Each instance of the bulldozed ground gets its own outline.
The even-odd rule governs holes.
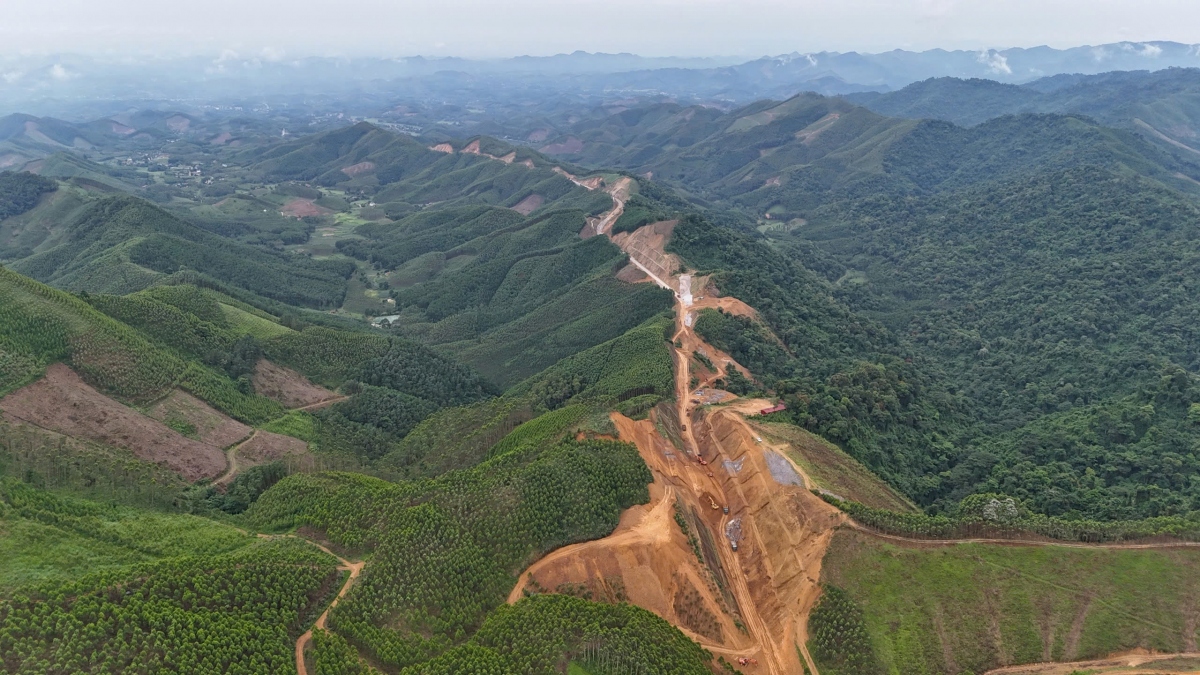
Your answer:
[[[675,360],[676,404],[658,406],[646,420],[634,421],[614,412],[612,418],[622,440],[634,443],[654,475],[650,504],[627,510],[612,536],[556,550],[528,568],[510,595],[511,603],[532,592],[553,591],[637,604],[670,621],[710,651],[732,663],[751,658],[759,671],[781,675],[802,672],[801,657],[810,673],[818,673],[805,648],[807,615],[819,596],[820,567],[833,532],[846,517],[810,492],[803,469],[789,458],[787,445],[767,443],[747,422],[743,413],[770,405],[765,400],[714,408],[701,403],[732,398],[732,394],[714,396],[711,386],[729,364],[748,377],[749,373],[728,355],[707,344],[692,330],[696,311],[715,307],[753,318],[754,310],[734,298],[718,298],[708,281],[677,273],[680,261],[662,251],[674,223],[664,221],[613,238],[644,277],[676,294]],[[581,235],[607,235],[623,207],[630,186],[626,179],[611,187],[615,208],[589,225]],[[701,353],[719,370],[697,370],[696,378],[704,392],[692,392],[692,365],[695,353]],[[697,298],[692,286],[705,291]]]
[[[338,398],[337,394],[313,383],[298,372],[263,359],[256,364],[252,379],[255,391],[261,395],[274,400],[289,408],[301,408]]]
[[[675,403],[657,405],[647,420],[635,421],[615,413],[611,416],[621,439],[634,444],[653,473],[650,504],[629,509],[611,536],[558,549],[527,568],[510,594],[509,603],[536,592],[570,593],[602,601],[627,601],[653,611],[718,656],[748,672],[820,674],[807,649],[807,618],[820,596],[821,582],[846,583],[844,572],[856,560],[874,570],[895,554],[864,555],[866,547],[899,547],[858,528],[846,515],[810,492],[815,489],[903,512],[916,510],[912,504],[839,449],[797,428],[751,420],[770,401],[739,398],[711,387],[729,365],[748,377],[752,375],[727,354],[707,344],[692,330],[699,311],[711,308],[757,320],[756,311],[736,298],[721,297],[709,280],[684,273],[678,259],[664,252],[672,223],[658,223],[612,237],[609,230],[623,209],[629,185],[611,186],[615,208],[586,227],[580,236],[609,235],[631,258],[618,277],[630,282],[653,282],[676,294],[674,345]],[[899,628],[922,658],[915,661],[885,659],[890,672],[963,672],[968,662],[980,672],[994,664],[1063,660],[1105,652],[1100,645],[1153,644],[1163,655],[1070,664],[1059,663],[1000,669],[993,675],[1065,675],[1082,667],[1088,672],[1192,672],[1200,594],[1190,570],[1197,552],[1158,543],[1129,548],[1146,560],[1106,560],[1128,552],[1085,546],[934,543],[900,540],[902,548],[968,558],[964,577],[941,579],[947,600],[974,598],[958,611],[940,610]],[[927,587],[913,580],[922,570],[917,560],[895,568],[896,578],[866,584],[907,596],[889,608],[865,604],[874,643],[880,644],[884,630],[897,631],[898,616],[929,610]],[[1189,589],[1181,601],[1131,597],[1093,603],[1091,598],[1120,581],[1180,576],[1193,580],[1165,586]],[[992,558],[1018,549],[1029,553],[1030,570],[1013,569],[998,558],[992,566],[971,557],[977,549]],[[1093,591],[1069,586],[1075,568],[1095,571]],[[979,582],[986,571],[1016,585],[981,589]],[[1009,617],[1010,605],[1025,598],[1036,611]],[[1061,596],[1048,605],[1034,597],[1053,589]],[[972,609],[984,608],[989,615],[969,622]],[[1092,556],[1103,565],[1069,559],[1073,555]],[[862,550],[848,555],[846,541],[860,542]],[[1147,566],[1141,573],[1126,574],[1129,564]],[[1142,617],[1134,607],[1154,607],[1150,617]],[[1161,604],[1171,606],[1172,617],[1159,616]],[[600,187],[567,175],[579,185]],[[890,657],[903,650],[896,643]]]
[[[175,472],[190,482],[218,476],[226,468],[226,460],[220,448],[188,437],[160,422],[99,393],[64,364],[55,364],[48,367],[43,378],[0,399],[0,410],[12,418],[66,435],[94,441],[131,451],[137,458],[159,464]]]

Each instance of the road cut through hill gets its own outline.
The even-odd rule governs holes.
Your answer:
[[[509,596],[509,603],[537,591],[586,593],[591,598],[631,602],[662,616],[710,651],[747,671],[786,675],[803,672],[800,658],[814,675],[819,673],[805,649],[807,615],[819,596],[820,565],[834,529],[846,520],[842,513],[809,492],[803,470],[755,434],[742,413],[768,405],[762,400],[721,409],[703,406],[691,383],[693,354],[699,352],[717,368],[696,374],[700,386],[711,386],[730,365],[748,377],[749,373],[735,359],[705,343],[693,330],[695,312],[711,307],[753,317],[754,310],[733,298],[718,298],[708,280],[678,273],[678,264],[663,252],[667,236],[636,237],[621,235],[613,238],[652,281],[676,294],[674,348],[676,402],[655,407],[648,419],[636,421],[615,413],[611,416],[622,440],[634,443],[653,474],[650,504],[627,509],[611,536],[558,549],[528,567]],[[624,183],[608,189],[614,193],[614,210],[596,220],[609,226],[593,228],[593,234],[609,233],[630,186]],[[778,480],[769,463],[784,457],[800,480]]]

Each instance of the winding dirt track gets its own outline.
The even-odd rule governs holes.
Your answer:
[[[348,571],[349,575],[337,595],[326,609],[320,615],[315,623],[315,628],[324,630],[329,612],[346,594],[359,576],[365,563],[364,561],[352,562],[339,556],[324,546],[306,539],[312,545],[337,558],[339,562],[339,570]],[[304,650],[307,644],[312,638],[313,630],[309,629],[297,639],[295,647],[296,667],[299,675],[308,675],[304,658]]]
[[[213,485],[222,485],[231,481],[235,476],[238,470],[237,455],[237,450],[254,439],[259,433],[259,429],[254,429],[250,435],[241,441],[229,447],[226,451],[227,469],[221,476],[214,480]]]
[[[1200,669],[1179,670],[1178,668],[1164,669],[1155,668],[1155,664],[1174,659],[1194,659],[1200,662],[1200,653],[1160,654],[1152,654],[1139,649],[1125,654],[1115,654],[1102,659],[1074,662],[1029,664],[1005,667],[988,671],[983,675],[1068,675],[1073,672],[1084,671],[1091,673],[1119,672],[1123,675],[1155,675],[1160,674],[1183,675],[1200,673]]]
[[[348,399],[350,397],[346,395],[338,395],[338,396],[307,405],[291,409],[294,411],[308,411],[323,408]]]
[[[225,455],[227,463],[227,467],[224,473],[213,481],[214,486],[226,484],[234,479],[239,469],[237,458],[237,453],[239,449],[253,441],[259,434],[259,430],[255,428],[249,436],[226,450]],[[347,395],[340,395],[335,397],[293,409],[295,411],[307,411],[326,407],[348,399]]]

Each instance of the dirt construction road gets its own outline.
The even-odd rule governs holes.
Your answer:
[[[692,329],[696,311],[715,307],[752,317],[755,311],[736,299],[714,297],[706,279],[667,273],[678,265],[662,251],[666,236],[652,238],[619,235],[613,239],[652,282],[674,292],[676,315],[674,359],[676,403],[673,409],[656,408],[649,420],[635,421],[614,413],[620,439],[634,443],[654,475],[650,504],[629,509],[611,536],[555,550],[528,568],[508,598],[514,603],[533,587],[550,591],[586,587],[594,597],[628,600],[667,619],[712,652],[736,664],[738,658],[754,659],[757,665],[739,666],[743,671],[788,675],[802,672],[801,657],[813,675],[820,675],[804,649],[806,617],[819,595],[820,564],[834,529],[845,520],[840,512],[808,492],[802,470],[789,461],[798,480],[780,482],[770,469],[776,450],[762,443],[738,410],[758,410],[765,402],[753,402],[729,408],[700,407],[690,385],[697,351],[716,367],[696,366],[695,375],[701,386],[711,385],[729,365],[748,375],[747,371],[729,356],[705,343]],[[614,210],[595,220],[593,234],[608,234],[624,203],[629,186],[625,181],[608,189],[614,193]]]
[[[315,623],[315,628],[324,630],[329,612],[346,594],[359,576],[365,563],[361,562],[351,562],[337,555],[327,548],[314,542],[308,542],[338,559],[340,570],[348,571],[349,575],[337,595],[327,608],[322,612]],[[310,629],[300,636],[297,641],[295,647],[296,667],[299,675],[309,675],[304,660],[304,648],[312,638],[313,631]]]

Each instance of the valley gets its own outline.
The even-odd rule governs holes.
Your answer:
[[[1023,85],[937,79],[894,91],[706,104],[641,93],[491,109],[415,103],[372,116],[304,118],[301,108],[239,115],[156,110],[79,123],[25,116],[0,124],[12,169],[0,177],[0,671],[18,673],[297,673],[301,675],[659,675],[985,675],[1196,671],[1200,625],[1200,168],[1192,149],[1194,71],[1053,77]],[[482,134],[454,121],[489,118]]]

